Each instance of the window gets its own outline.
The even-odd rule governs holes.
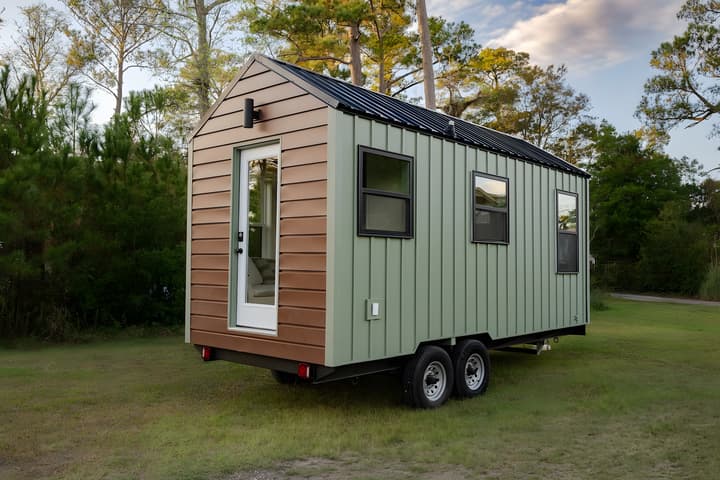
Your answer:
[[[393,153],[376,150],[360,146],[359,151],[358,174],[358,234],[366,236],[379,236],[409,238],[413,237],[413,158]]]
[[[508,194],[508,179],[473,171],[472,176],[473,206],[472,235],[472,242],[495,243],[509,244]]]
[[[576,194],[559,191],[557,193],[557,273],[578,273],[578,233],[577,204],[578,198]]]

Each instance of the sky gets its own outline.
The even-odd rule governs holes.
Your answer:
[[[648,63],[652,52],[662,42],[683,31],[685,26],[675,16],[684,0],[427,0],[428,14],[442,16],[451,21],[464,20],[477,31],[477,40],[484,46],[501,46],[530,53],[531,62],[543,65],[567,65],[568,81],[576,90],[589,95],[593,108],[590,114],[600,119],[606,119],[621,132],[633,130],[642,126],[633,114],[642,95],[644,82],[654,74]],[[698,160],[708,169],[720,166],[720,138],[709,139],[710,124],[689,128],[678,127],[671,132],[671,141],[666,151],[674,157],[687,156]],[[6,22],[0,33],[0,48],[4,47],[13,33],[14,21],[19,16],[18,7],[33,4],[26,0],[3,0],[6,10],[2,15]],[[94,101],[99,105],[94,117],[97,122],[103,122],[111,115],[113,104],[109,96],[98,95]],[[154,81],[145,74],[131,74],[128,81],[130,89],[146,88]],[[49,4],[57,6],[57,0],[45,0]]]
[[[565,64],[568,68],[568,81],[576,90],[589,95],[593,108],[591,114],[599,119],[606,119],[621,132],[637,129],[642,125],[633,115],[641,98],[645,81],[654,74],[649,65],[651,52],[663,42],[682,32],[686,26],[675,15],[685,0],[427,0],[429,13],[457,21],[462,20],[472,25],[477,33],[478,41],[484,46],[501,46],[530,53],[531,61],[542,65]],[[671,131],[671,141],[666,150],[671,156],[696,158],[708,169],[720,166],[720,138],[708,138],[711,128],[709,124],[688,128],[679,127]]]

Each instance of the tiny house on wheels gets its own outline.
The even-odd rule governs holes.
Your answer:
[[[420,408],[442,405],[451,393],[470,398],[486,391],[490,370],[487,350],[529,345],[539,352],[550,338],[571,334],[583,335],[589,321],[588,230],[588,173],[520,139],[333,79],[277,60],[255,54],[192,133],[189,141],[188,250],[186,340],[199,348],[205,360],[222,359],[271,369],[278,380],[322,382],[390,370],[401,371],[405,401]]]

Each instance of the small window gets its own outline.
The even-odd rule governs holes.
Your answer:
[[[557,273],[578,273],[578,233],[577,204],[578,198],[576,194],[559,191],[557,193]]]
[[[409,238],[413,237],[413,158],[389,152],[376,150],[360,146],[359,151],[358,174],[358,235],[377,236]]]
[[[495,243],[509,244],[508,194],[508,179],[473,171],[472,176],[473,206],[472,235],[472,242]]]

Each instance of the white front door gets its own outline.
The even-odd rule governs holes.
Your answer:
[[[252,329],[265,333],[275,333],[277,329],[278,267],[279,217],[279,144],[275,144],[241,150],[240,156],[238,233],[236,231],[238,263],[236,325],[243,328]]]

